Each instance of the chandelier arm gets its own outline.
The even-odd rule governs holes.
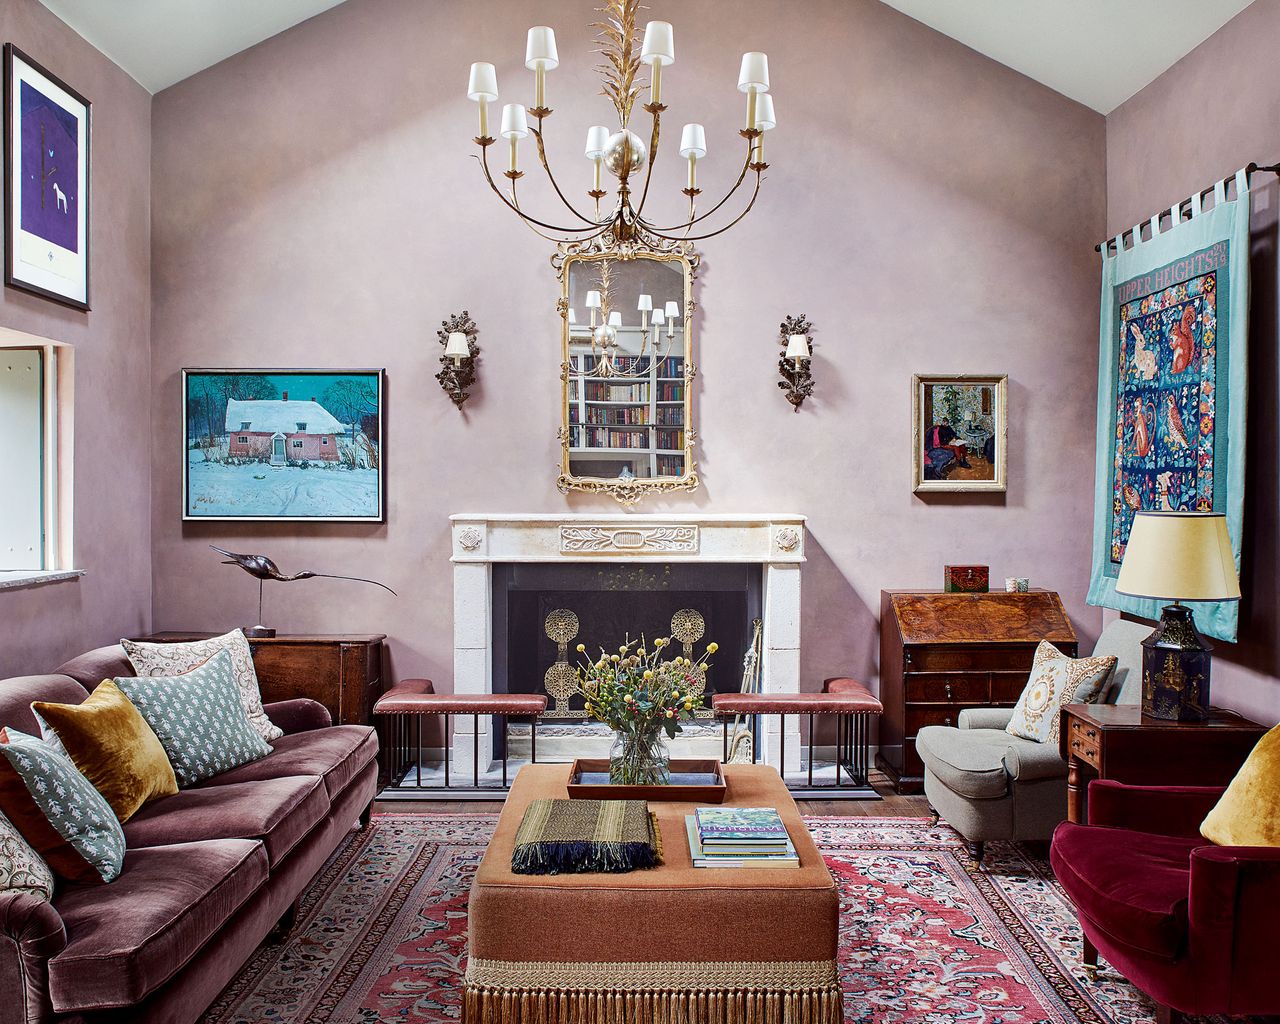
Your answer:
[[[652,169],[656,161],[660,132],[660,111],[653,110],[653,122],[645,178],[639,203],[634,212],[635,221],[640,223],[642,214],[649,192],[649,188],[652,175]]]
[[[581,214],[565,196],[553,175],[546,157],[541,127],[530,130],[536,141],[539,160],[556,194],[564,205],[576,218],[593,227],[600,227],[600,222]],[[538,123],[541,126],[541,118]]]
[[[551,231],[570,233],[593,231],[598,230],[599,225],[593,222],[587,227],[567,227],[550,224],[536,219],[523,212],[518,206],[510,201],[497,186],[493,179],[487,164],[487,147],[482,147],[482,156],[478,159],[482,166],[485,178],[493,191],[504,204],[519,216],[529,222]]]
[[[546,232],[537,227],[517,209],[521,223],[538,236],[559,245],[580,244],[592,241],[607,232],[613,224],[605,224],[599,231],[590,235],[571,237],[560,237]]]
[[[703,213],[693,217],[689,220],[669,227],[655,228],[646,223],[645,228],[653,233],[670,232],[676,232],[689,229],[692,225],[708,218],[715,214],[738,190],[745,179],[751,164],[752,146],[748,145],[747,156],[738,178],[732,187],[719,202]],[[691,196],[691,209],[694,204]]]
[[[711,238],[723,233],[738,224],[751,210],[759,193],[762,179],[758,171],[754,189],[746,208],[733,220],[718,230],[696,236],[687,235],[683,236],[669,234],[650,228],[645,228],[649,233],[657,237],[674,241],[699,241]]]

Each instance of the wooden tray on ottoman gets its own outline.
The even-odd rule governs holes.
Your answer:
[[[724,801],[727,790],[721,763],[718,759],[673,759],[670,763],[671,783],[666,785],[615,785],[608,781],[609,759],[578,758],[571,765],[567,786],[568,797],[576,799],[627,800],[660,800],[669,802],[720,803]]]

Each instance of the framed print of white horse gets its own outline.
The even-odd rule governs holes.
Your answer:
[[[89,101],[11,44],[4,45],[5,188],[5,283],[81,310],[90,310],[89,275],[89,230],[91,107]]]

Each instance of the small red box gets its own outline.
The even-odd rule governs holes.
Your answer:
[[[944,569],[944,593],[985,593],[989,591],[989,566],[981,565],[946,565]]]

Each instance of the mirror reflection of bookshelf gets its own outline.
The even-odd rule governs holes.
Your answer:
[[[571,470],[575,475],[613,479],[628,472],[639,478],[684,476],[686,388],[683,355],[670,355],[660,359],[619,357],[615,360],[621,370],[630,373],[638,366],[648,371],[637,377],[603,378],[587,375],[595,360],[588,352],[571,353],[571,371],[567,391]]]

